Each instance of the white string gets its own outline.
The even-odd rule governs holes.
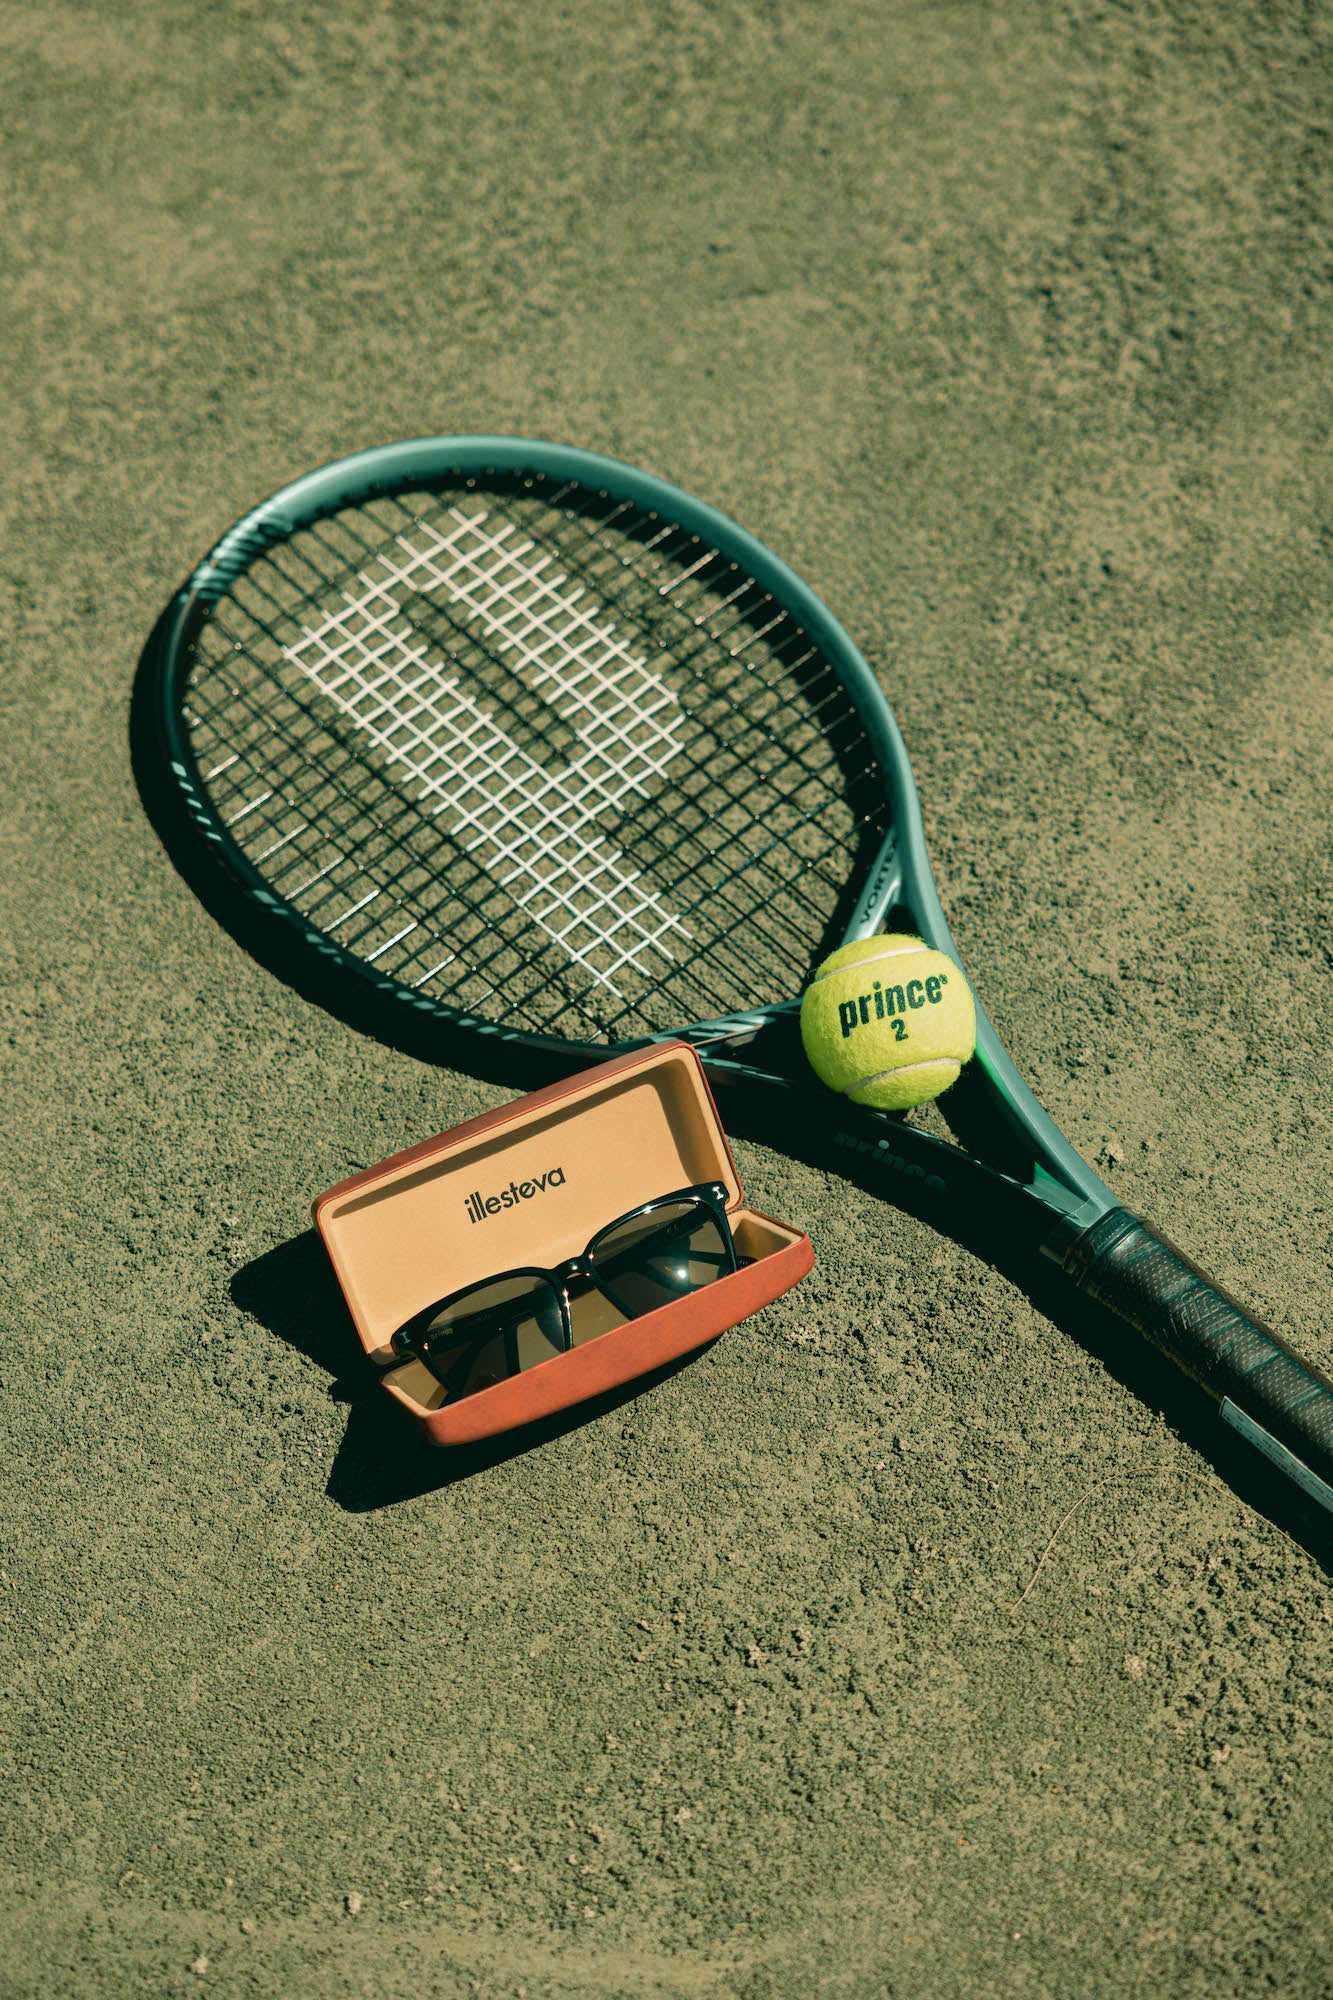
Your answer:
[[[670,943],[689,934],[597,825],[632,793],[646,793],[680,750],[683,718],[677,696],[620,637],[600,607],[583,603],[584,593],[508,525],[490,533],[486,513],[452,509],[448,531],[421,522],[359,576],[340,606],[285,650],[285,657],[361,729],[417,799],[439,814],[508,889],[528,917],[590,975],[616,992],[613,976],[627,967],[652,975],[650,953],[671,959]],[[508,734],[490,710],[467,691],[447,661],[433,656],[400,607],[403,593],[446,593],[574,730],[579,751],[564,767],[541,765]]]

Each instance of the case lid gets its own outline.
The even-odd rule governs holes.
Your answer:
[[[684,1042],[671,1042],[619,1057],[486,1113],[345,1180],[318,1197],[312,1209],[366,1352],[385,1365],[397,1360],[389,1345],[394,1330],[430,1302],[502,1270],[532,1266],[553,1267],[581,1252],[595,1231],[643,1202],[684,1187],[715,1180],[727,1187],[730,1210],[743,1201],[739,1178],[697,1054]]]

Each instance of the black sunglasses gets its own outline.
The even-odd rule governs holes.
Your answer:
[[[574,1346],[571,1295],[595,1289],[628,1320],[697,1291],[751,1261],[737,1256],[726,1209],[727,1189],[720,1183],[707,1183],[669,1193],[641,1205],[597,1231],[582,1254],[554,1268],[524,1267],[507,1271],[451,1294],[418,1312],[391,1336],[394,1353],[419,1359],[454,1398],[474,1394]]]

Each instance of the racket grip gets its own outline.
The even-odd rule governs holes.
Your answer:
[[[1222,1417],[1325,1507],[1333,1512],[1333,1385],[1289,1349],[1171,1245],[1130,1212],[1116,1208],[1083,1233],[1063,1254],[1062,1267],[1078,1288],[1153,1343],[1220,1403]]]

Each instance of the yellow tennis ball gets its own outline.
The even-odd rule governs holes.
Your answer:
[[[976,1022],[974,1001],[964,974],[953,960],[911,935],[885,934],[854,941],[839,948],[819,965],[801,1001],[800,1026],[805,1053],[820,1080],[856,1103],[886,1110],[902,1110],[935,1098],[954,1082],[975,1049]]]

